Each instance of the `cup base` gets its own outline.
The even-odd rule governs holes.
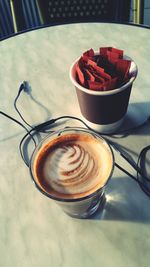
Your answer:
[[[100,133],[107,134],[115,133],[121,126],[124,120],[125,116],[118,121],[111,124],[96,124],[89,121],[83,117],[82,118],[83,120],[90,128],[91,129],[95,131]]]
[[[102,194],[98,201],[94,201],[96,202],[91,204],[93,205],[89,207],[88,210],[87,210],[83,213],[82,214],[74,213],[70,213],[65,211],[65,213],[71,217],[81,219],[86,219],[92,216],[99,210],[103,210],[104,204],[105,206],[106,200],[105,193],[103,193],[103,196]]]

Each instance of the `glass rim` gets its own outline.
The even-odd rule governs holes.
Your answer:
[[[29,165],[30,176],[31,176],[32,181],[37,189],[43,194],[49,198],[55,200],[59,202],[77,202],[92,198],[93,197],[99,192],[103,190],[104,186],[105,187],[112,176],[114,170],[115,164],[114,152],[113,151],[110,145],[107,140],[106,140],[100,135],[94,131],[92,130],[81,127],[79,127],[73,126],[75,127],[70,127],[62,128],[59,130],[49,134],[41,140],[39,144],[37,145],[32,154],[31,157]],[[32,166],[34,161],[34,157],[39,148],[42,147],[43,142],[44,142],[54,135],[58,135],[56,137],[62,132],[73,131],[73,130],[85,132],[89,133],[100,139],[106,144],[109,149],[111,153],[112,159],[112,164],[110,173],[103,186],[99,188],[95,191],[88,195],[82,197],[74,198],[68,198],[58,197],[51,194],[47,192],[39,186],[37,182],[34,177],[33,170]]]

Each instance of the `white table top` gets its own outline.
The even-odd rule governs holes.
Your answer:
[[[18,126],[1,115],[0,120],[0,242],[0,266],[5,267],[35,267],[48,266],[59,267],[91,266],[140,267],[149,266],[150,258],[150,199],[144,194],[136,183],[116,168],[107,190],[107,203],[102,214],[98,213],[91,219],[82,220],[69,217],[52,201],[40,193],[34,186],[30,178],[29,170],[23,163],[18,150],[19,141],[25,132]],[[125,50],[125,53],[134,59],[138,66],[138,77],[134,83],[127,116],[125,122],[126,126],[134,125],[145,120],[150,113],[150,81],[149,74],[150,54],[149,50],[150,44],[150,30],[126,25],[86,23],[50,27],[25,33],[0,42],[0,109],[14,117],[20,119],[13,107],[13,102],[21,82],[27,80],[31,83],[33,96],[35,101],[23,92],[18,105],[23,115],[30,124],[35,124],[60,115],[73,115],[80,116],[80,112],[75,91],[69,79],[69,67],[74,60],[91,47],[95,50],[103,46],[113,46]],[[150,144],[150,125],[125,138],[115,140],[128,150],[135,160],[142,147]],[[134,173],[125,161],[116,155],[116,160],[127,169]],[[150,154],[148,154],[147,164],[150,168]],[[72,121],[67,123],[72,126]]]

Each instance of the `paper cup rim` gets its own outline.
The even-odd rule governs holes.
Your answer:
[[[126,55],[122,58],[129,60],[131,60],[131,64],[129,72],[132,75],[128,82],[122,85],[121,87],[112,89],[112,90],[105,91],[101,91],[91,90],[85,87],[84,87],[77,82],[75,76],[75,67],[80,58],[80,57],[75,60],[72,64],[70,68],[69,74],[70,78],[70,79],[76,88],[88,94],[95,95],[103,96],[106,95],[110,95],[118,93],[124,90],[129,86],[132,84],[136,77],[138,72],[138,68],[136,64],[133,59]],[[95,55],[99,54],[100,53],[96,52]]]

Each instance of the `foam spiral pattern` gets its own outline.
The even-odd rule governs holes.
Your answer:
[[[98,181],[98,166],[97,161],[94,155],[91,151],[86,150],[86,148],[80,144],[71,143],[60,147],[53,151],[47,158],[44,168],[44,174],[46,181],[51,187],[53,189],[58,192],[66,194],[83,193],[87,191],[96,185]]]

